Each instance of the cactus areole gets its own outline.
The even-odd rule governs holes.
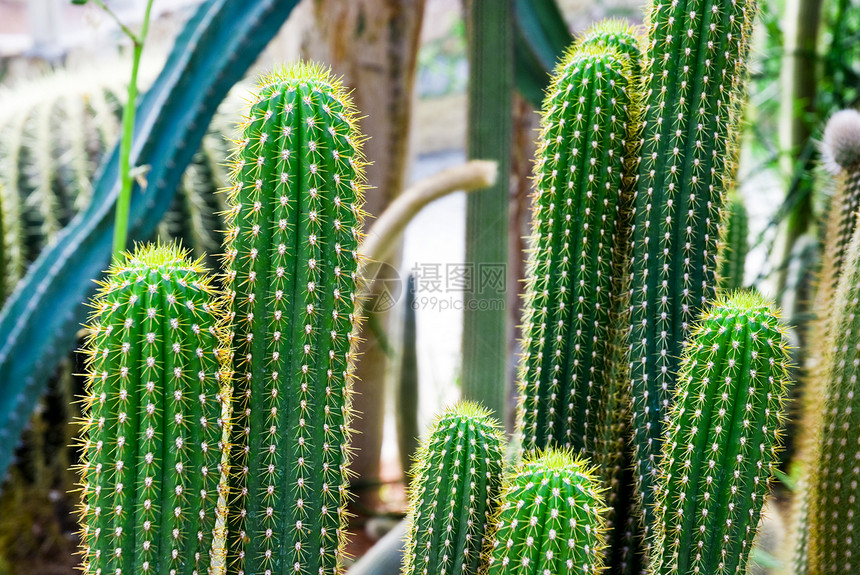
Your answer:
[[[326,575],[338,572],[344,540],[350,410],[349,396],[356,317],[357,254],[362,218],[363,161],[353,107],[344,89],[327,71],[311,64],[298,64],[264,77],[248,112],[235,153],[226,248],[227,292],[233,354],[233,421],[230,510],[227,572],[248,575]]]
[[[218,345],[208,279],[183,251],[171,246],[141,247],[113,266],[93,302],[94,311],[87,345],[87,390],[84,419],[81,507],[83,570],[87,575],[195,575],[209,572],[218,500],[222,493],[222,397],[216,352]]]

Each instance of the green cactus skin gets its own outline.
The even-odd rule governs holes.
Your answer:
[[[602,570],[602,554],[605,543],[605,508],[600,486],[595,470],[587,466],[568,451],[550,449],[533,457],[528,457],[504,480],[499,511],[494,522],[495,528],[488,550],[487,565],[483,572],[487,575],[543,575],[549,573],[555,575],[598,575]]]
[[[234,351],[233,441],[228,572],[243,575],[323,575],[338,572],[345,538],[349,450],[350,395],[357,318],[354,314],[358,284],[357,251],[362,223],[363,162],[353,106],[343,87],[327,71],[313,65],[297,64],[262,78],[234,154],[233,186],[228,201],[232,207],[226,249],[227,284]]]
[[[723,229],[724,237],[718,253],[719,267],[719,286],[721,290],[732,291],[743,287],[746,257],[749,250],[749,226],[747,210],[742,198],[736,193],[729,193],[727,205],[723,210]]]
[[[768,494],[774,465],[777,459],[783,420],[783,406],[788,384],[788,349],[786,332],[773,310],[760,296],[745,292],[737,292],[726,298],[721,297],[706,311],[685,348],[661,462],[655,512],[655,532],[648,575],[675,575],[744,573],[765,498]]]
[[[412,473],[414,478],[410,488],[410,509],[402,575],[476,575],[480,566],[492,510],[501,490],[504,453],[503,440],[498,425],[487,410],[472,402],[461,402],[443,413],[431,427],[430,435],[419,447]]]
[[[808,575],[830,573],[856,573],[860,559],[860,539],[854,535],[855,517],[860,511],[857,486],[860,469],[857,462],[860,457],[860,395],[857,381],[860,374],[860,341],[859,337],[860,317],[857,313],[857,303],[860,296],[860,227],[854,234],[844,262],[844,272],[840,280],[831,312],[833,319],[828,336],[828,349],[821,367],[826,383],[824,399],[818,427],[817,444],[808,467],[810,471],[810,484],[806,494],[808,498]]]
[[[172,246],[143,246],[114,265],[93,302],[94,312],[86,349],[88,354],[87,389],[82,441],[84,458],[81,464],[83,572],[89,574],[149,575],[203,574],[210,568],[210,551],[215,534],[218,497],[223,496],[222,469],[223,442],[222,393],[217,353],[218,341],[208,279],[198,264],[187,259],[187,253]]]
[[[694,0],[684,3],[655,1],[650,7],[647,47],[643,69],[643,102],[641,148],[638,163],[630,250],[630,356],[634,459],[646,535],[652,522],[654,483],[683,341],[707,299],[715,297],[716,258],[720,235],[720,213],[725,193],[735,169],[737,122],[743,97],[746,63],[755,9],[754,0]]]
[[[610,339],[613,292],[619,271],[613,266],[620,198],[624,192],[625,156],[631,120],[628,68],[628,60],[613,50],[575,47],[568,52],[558,68],[546,99],[536,167],[536,188],[533,211],[533,232],[528,264],[524,316],[523,353],[518,381],[520,391],[519,416],[522,451],[530,454],[546,447],[568,447],[579,453],[592,454],[600,414],[598,408],[607,373],[604,360]]]

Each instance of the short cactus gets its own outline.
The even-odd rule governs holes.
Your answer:
[[[628,59],[611,48],[573,46],[559,66],[545,102],[536,173],[532,239],[528,266],[524,318],[524,348],[519,377],[520,399],[519,413],[522,450],[529,453],[548,447],[568,447],[579,453],[592,454],[600,415],[599,406],[609,367],[605,360],[610,339],[614,289],[620,273],[614,251],[624,246],[616,237],[625,177],[625,158],[632,113]]]
[[[860,375],[860,319],[857,306],[860,299],[860,228],[856,228],[844,262],[844,269],[830,312],[832,319],[827,340],[828,348],[821,367],[825,398],[821,403],[815,446],[812,452],[814,458],[807,462],[810,473],[809,488],[803,494],[808,497],[807,572],[811,575],[827,573],[856,573],[860,564],[860,538],[853,531],[859,511],[858,488],[860,449],[860,393],[857,382]]]
[[[302,62],[262,78],[242,130],[234,156],[233,184],[228,200],[231,207],[226,247],[226,286],[234,354],[233,445],[231,464],[231,502],[228,548],[228,573],[253,575],[273,574],[322,575],[337,573],[345,537],[349,450],[350,394],[357,319],[355,313],[358,278],[357,252],[362,222],[363,164],[354,111],[344,88],[325,70]]]
[[[726,298],[719,298],[705,313],[685,348],[661,462],[655,512],[655,536],[651,554],[650,575],[675,575],[744,573],[763,504],[768,492],[777,458],[783,421],[783,404],[787,390],[788,346],[784,328],[772,309],[761,297],[751,293],[737,292]]]
[[[645,530],[652,522],[654,486],[682,345],[705,302],[716,294],[716,258],[720,235],[720,214],[726,190],[735,171],[737,124],[742,98],[756,0],[693,0],[685,3],[653,1],[650,8],[647,47],[643,69],[643,113],[630,250],[630,361],[636,478],[642,502]]]
[[[641,39],[634,29],[625,21],[617,19],[608,19],[596,23],[587,29],[577,41],[577,46],[581,48],[591,47],[614,50],[629,60],[631,68],[630,72],[638,79],[641,72],[642,60],[642,54],[640,45]]]
[[[487,566],[484,572],[488,575],[574,575],[596,575],[602,572],[602,553],[605,543],[605,508],[598,479],[594,469],[588,467],[569,452],[551,449],[534,456],[530,456],[505,478],[495,528],[488,551]]]
[[[738,193],[730,193],[724,210],[722,224],[724,236],[718,255],[719,263],[719,286],[721,290],[730,291],[743,287],[746,257],[749,250],[749,224],[747,210],[742,198]]]
[[[92,304],[95,309],[86,346],[88,366],[81,462],[83,571],[87,574],[207,574],[215,529],[218,499],[222,496],[223,405],[217,356],[218,343],[209,280],[197,264],[187,259],[187,253],[173,246],[143,246],[113,265]]]
[[[501,488],[504,451],[501,433],[488,411],[473,403],[463,402],[444,412],[432,426],[429,437],[422,443],[417,454],[410,494],[409,529],[405,549],[403,575],[477,575],[492,510]]]

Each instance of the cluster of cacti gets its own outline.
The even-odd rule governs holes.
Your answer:
[[[737,109],[741,106],[755,3],[747,0],[698,0],[682,4],[654,2],[650,7],[647,50],[644,58],[642,91],[643,107],[630,252],[630,379],[633,398],[632,417],[636,473],[646,534],[653,521],[654,488],[660,462],[663,436],[666,427],[683,344],[705,303],[715,296],[717,251],[720,238],[720,219],[726,188],[734,172]]]
[[[754,4],[744,1],[697,0],[651,6],[646,47],[624,23],[610,22],[594,27],[569,49],[556,71],[546,98],[539,142],[519,376],[518,456],[505,471],[503,436],[487,411],[472,403],[459,403],[436,419],[415,457],[403,570],[406,575],[584,574],[713,575],[744,572],[778,459],[788,376],[787,335],[775,312],[759,295],[739,291],[715,299],[718,278],[726,290],[742,283],[748,228],[741,198],[726,203],[737,155],[736,140]],[[90,337],[83,493],[84,570],[94,573],[200,573],[225,570],[231,575],[335,574],[342,568],[347,514],[351,384],[359,291],[364,162],[354,109],[341,83],[316,65],[298,64],[263,77],[235,143],[227,210],[223,289],[215,304],[205,275],[176,248],[143,248],[114,266],[99,295]],[[860,240],[859,231],[851,251],[834,255],[842,276],[826,367],[827,406],[816,451],[819,459],[808,494],[811,573],[852,569],[854,497],[853,416],[857,290]],[[839,147],[833,157],[851,173],[845,189],[860,188],[860,145],[850,159]],[[854,233],[853,196],[840,199],[839,242]]]
[[[119,134],[125,91],[121,83],[113,80],[121,75],[103,70],[59,71],[39,79],[22,82],[0,94],[0,131],[5,135],[0,142],[0,183],[2,190],[3,255],[0,259],[3,282],[0,299],[5,299],[26,270],[27,266],[74,216],[88,207],[92,190],[91,181],[102,159],[115,143]],[[180,238],[198,257],[206,253],[215,253],[220,243],[222,200],[215,192],[227,185],[227,172],[222,166],[227,150],[225,136],[231,135],[218,117],[184,176],[172,206],[159,229],[161,239]],[[157,71],[148,66],[144,70],[144,81],[148,83]],[[228,109],[238,109],[238,103],[232,98],[224,105]]]
[[[458,404],[443,413],[431,427],[429,437],[422,443],[416,456],[410,495],[409,530],[405,546],[403,575],[477,575],[482,559],[482,553],[490,527],[491,514],[501,489],[504,447],[498,425],[486,410],[467,402]]]
[[[217,320],[208,276],[181,250],[173,246],[142,247],[114,264],[93,303],[94,311],[87,347],[88,375],[82,442],[83,458],[81,465],[83,569],[86,574],[118,573],[206,573],[212,564],[211,552],[218,518],[219,498],[223,496],[224,417],[225,397],[219,375]]]
[[[744,572],[777,459],[788,378],[788,350],[785,330],[771,308],[756,294],[739,292],[725,299],[720,297],[708,310],[690,337],[684,352],[659,468],[654,515],[655,537],[649,573],[655,575],[699,573],[708,574]]]
[[[361,237],[364,163],[352,102],[338,81],[320,67],[299,64],[262,78],[235,151],[225,258],[228,340],[234,351],[232,439],[228,563],[231,573],[273,573],[330,574],[338,571],[344,537],[348,479],[350,406],[356,299],[359,286],[357,249]]]

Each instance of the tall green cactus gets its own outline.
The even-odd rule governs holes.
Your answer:
[[[738,109],[741,105],[755,4],[754,0],[692,0],[686,3],[654,1],[650,7],[647,50],[643,70],[644,107],[631,239],[630,276],[631,329],[629,339],[636,478],[642,503],[645,531],[652,522],[653,493],[661,446],[683,343],[706,300],[715,296],[716,257],[720,234],[720,215],[726,187],[734,173]]]
[[[361,142],[351,101],[340,83],[321,67],[300,63],[263,77],[247,118],[234,157],[233,185],[229,198],[231,220],[226,243],[227,287],[234,354],[233,449],[231,464],[231,504],[228,567],[230,573],[319,575],[336,573],[341,558],[348,482],[350,399],[358,274],[357,250],[362,222],[363,168]]]
[[[216,355],[218,344],[208,276],[181,250],[173,246],[143,246],[113,265],[93,302],[94,311],[88,342],[87,392],[84,419],[81,512],[84,574],[200,574],[209,571],[219,496],[223,496],[222,469],[223,398]]]
[[[621,216],[619,206],[624,193],[625,161],[632,110],[628,59],[611,49],[573,46],[559,66],[545,102],[536,168],[536,188],[533,211],[533,231],[527,274],[522,357],[518,384],[520,389],[519,415],[522,450],[528,454],[552,446],[572,448],[578,453],[592,454],[600,418],[599,404],[610,368],[604,360],[611,342],[610,333],[614,291],[620,272],[615,259],[617,223]]]
[[[685,348],[660,467],[654,525],[656,530],[649,575],[682,575],[744,572],[764,501],[768,493],[779,446],[783,420],[783,404],[787,390],[789,357],[786,332],[773,310],[761,297],[751,293],[737,292],[726,298],[719,298],[705,313]]]
[[[820,367],[825,385],[812,459],[807,462],[810,473],[809,489],[805,491],[808,502],[807,572],[811,575],[829,573],[854,573],[860,565],[860,539],[853,534],[856,518],[860,513],[860,502],[857,497],[857,486],[860,475],[860,394],[858,388],[860,373],[860,315],[857,308],[860,295],[860,228],[856,228],[843,263],[844,272],[839,282],[830,314],[833,318],[827,338],[827,351]]]
[[[501,433],[487,410],[474,403],[462,402],[447,410],[432,425],[430,435],[421,445],[415,460],[410,496],[409,528],[405,548],[403,575],[477,575],[481,561],[481,555],[488,532],[491,513],[501,490],[504,451]]]
[[[718,276],[720,290],[732,291],[743,287],[746,257],[749,250],[749,225],[747,209],[741,196],[736,192],[728,194],[728,200],[724,209],[722,224],[724,237],[718,253],[719,263],[719,271]]]
[[[527,457],[505,480],[494,531],[488,551],[486,574],[491,575],[574,575],[598,575],[602,570],[605,541],[605,509],[599,481],[594,471],[568,451],[551,449],[533,457]]]
[[[815,456],[824,403],[831,376],[823,365],[838,322],[843,321],[839,314],[834,312],[836,292],[845,269],[851,270],[846,261],[849,246],[857,224],[857,211],[860,206],[860,113],[854,110],[843,110],[833,115],[825,128],[823,136],[822,157],[825,168],[836,177],[836,188],[823,223],[825,230],[824,244],[821,249],[822,259],[813,307],[815,317],[810,323],[809,333],[806,339],[810,344],[803,379],[801,419],[798,429],[805,430],[798,441],[798,450],[793,462],[796,475],[805,476],[811,471],[809,467]],[[808,558],[808,532],[811,521],[809,517],[809,482],[802,482],[795,500],[791,527],[793,562],[797,573],[805,572]]]

